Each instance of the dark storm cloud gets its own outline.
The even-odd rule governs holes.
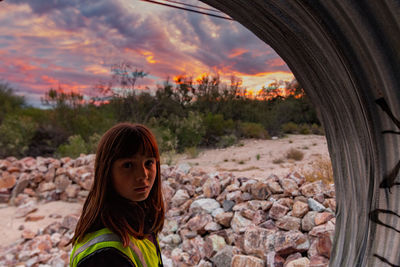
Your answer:
[[[169,21],[182,31],[183,35],[189,37],[188,43],[198,43],[198,49],[190,55],[208,66],[214,68],[229,66],[232,70],[251,75],[259,73],[274,71],[289,71],[288,67],[284,64],[271,66],[271,61],[281,58],[268,46],[247,29],[237,23],[187,12],[188,13],[181,14],[178,20],[178,16],[170,15],[170,17],[176,18]],[[247,51],[239,55],[232,57],[231,52],[239,49]],[[216,29],[217,37],[212,37],[211,33]],[[179,11],[171,11],[171,13],[179,14]]]
[[[77,0],[13,0],[11,4],[28,4],[34,13],[41,15],[51,12],[55,10],[60,10],[65,8],[77,6],[76,5],[81,1]]]

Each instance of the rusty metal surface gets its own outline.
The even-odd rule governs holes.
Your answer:
[[[275,0],[203,0],[201,1],[221,10],[245,26],[274,49],[286,62],[313,101],[318,110],[327,134],[328,145],[334,168],[337,202],[337,216],[335,237],[330,266],[400,266],[400,179],[399,175],[400,167],[400,18],[400,2],[392,0],[347,1]]]

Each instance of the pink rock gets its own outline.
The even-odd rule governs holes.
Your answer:
[[[273,219],[277,220],[285,215],[289,210],[289,208],[280,204],[276,202],[275,201],[269,211],[269,216]]]
[[[284,267],[285,259],[281,257],[281,256],[277,254],[273,251],[266,253],[266,267]]]
[[[52,244],[50,235],[46,234],[45,235],[41,235],[36,237],[32,240],[33,242],[31,248],[32,246],[32,250],[37,250],[40,252],[38,253],[50,252],[51,247],[52,249]]]
[[[323,203],[323,204],[326,208],[330,208],[334,213],[336,210],[336,200],[332,198],[330,199],[325,199]]]
[[[310,261],[308,258],[304,257],[302,258],[296,259],[292,261],[291,261],[286,265],[284,266],[287,267],[309,267]]]
[[[310,211],[303,217],[301,225],[302,232],[303,231],[307,232],[312,230],[315,225],[315,217],[317,213],[316,211]]]
[[[221,185],[217,179],[208,179],[204,184],[202,188],[203,188],[203,192],[206,198],[211,198],[215,197],[219,195],[221,191]]]
[[[309,235],[317,237],[317,236],[322,235],[326,233],[330,233],[330,234],[334,233],[335,227],[334,223],[328,222],[326,224],[320,225],[313,228],[309,233]]]
[[[262,260],[256,257],[252,256],[239,255],[235,255],[232,259],[232,262],[231,267],[246,267],[250,266],[255,267],[264,267],[265,263],[264,260]]]
[[[205,242],[207,243],[209,247],[211,247],[213,252],[211,253],[205,253],[209,255],[214,255],[219,251],[223,249],[227,245],[224,238],[223,237],[216,234],[211,234],[205,238]]]
[[[293,196],[299,196],[300,194],[298,185],[295,180],[288,178],[283,178],[285,179],[281,179],[280,182],[284,191],[285,194]]]
[[[335,188],[334,184],[330,184],[326,186],[326,190],[324,192],[325,196],[329,198],[334,198],[335,196]]]
[[[54,181],[55,187],[55,188],[58,194],[59,193],[65,191],[68,186],[72,183],[68,176],[64,175],[60,175],[56,177]]]
[[[13,175],[5,175],[7,176],[2,176],[0,179],[0,189],[4,188],[5,189],[9,189],[13,187],[16,183],[16,177]]]
[[[327,233],[320,235],[318,238],[317,246],[317,250],[319,254],[328,258],[329,260],[330,256],[332,247],[332,241],[329,233]]]
[[[320,203],[323,203],[325,199],[324,194],[322,193],[318,194],[317,194],[313,196],[313,200],[314,199]]]
[[[255,215],[255,211],[254,211],[250,209],[244,209],[240,211],[240,214],[245,218],[250,219],[248,220],[253,220],[253,219]]]
[[[28,229],[26,229],[21,233],[21,237],[25,239],[33,239],[36,235],[37,234],[32,231]]]
[[[231,201],[235,201],[236,203],[240,203],[244,201],[243,196],[242,198],[242,193],[239,189],[238,191],[234,191],[227,194],[226,195],[226,200]]]
[[[277,200],[277,204],[278,203],[287,207],[291,210],[293,206],[294,202],[293,199],[285,197],[286,198],[279,198],[281,199]]]
[[[187,226],[190,230],[195,231],[199,234],[203,234],[206,232],[205,227],[208,223],[212,222],[212,218],[211,215],[207,214],[198,214],[192,218],[187,222]]]
[[[182,189],[178,189],[180,190],[177,190],[174,196],[172,197],[171,202],[172,206],[174,207],[178,207],[180,206],[187,201],[190,197],[187,191]]]
[[[322,181],[317,181],[315,182],[303,184],[300,189],[302,194],[307,197],[309,198],[314,196],[318,194],[320,194],[324,192],[324,185]]]
[[[310,257],[310,267],[328,267],[329,263],[329,259],[326,258],[322,256],[318,255]]]
[[[286,255],[297,252],[304,252],[308,250],[310,245],[309,241],[307,237],[307,236],[300,232],[296,231],[290,231],[288,232],[280,232],[276,233],[275,238],[275,252],[279,254],[280,255]]]
[[[284,192],[281,186],[278,182],[274,181],[270,181],[272,182],[268,182],[268,187],[272,194],[280,194]]]
[[[308,259],[309,258],[310,258],[314,256],[317,256],[318,254],[317,247],[318,243],[318,239],[316,238],[311,238],[310,241],[311,244],[307,252]]]
[[[289,174],[288,173],[287,178],[294,180],[297,184],[299,186],[301,186],[306,181],[305,177],[297,172],[293,172]]]
[[[268,184],[263,182],[260,182],[260,181],[253,184],[252,184],[251,188],[251,192],[252,196],[256,199],[263,200],[267,199],[270,193],[268,188]]]
[[[79,219],[79,215],[75,214],[69,214],[71,215],[66,215],[63,219],[61,226],[70,230],[75,230],[76,225]]]
[[[272,205],[272,203],[271,201],[261,200],[251,200],[246,203],[248,203],[248,207],[253,210],[258,210],[260,209],[265,211],[270,209]]]
[[[328,212],[324,212],[316,214],[315,219],[315,225],[319,225],[323,224],[327,222],[331,219],[335,217],[334,216],[332,213]]]
[[[276,222],[276,226],[281,229],[289,231],[290,230],[300,230],[301,220],[302,219],[294,217],[287,215],[285,215],[277,220]]]
[[[297,252],[293,254],[291,254],[288,256],[287,257],[285,261],[284,266],[286,267],[288,263],[292,261],[297,259],[302,258],[302,257],[301,253]]]
[[[308,204],[301,201],[296,201],[293,206],[292,212],[292,216],[299,218],[302,218],[309,210]]]
[[[80,186],[76,184],[71,184],[66,187],[65,192],[68,198],[74,198],[72,199],[76,198],[80,190]]]
[[[7,160],[0,160],[0,170],[6,170],[11,166],[11,162],[10,162]]]
[[[253,216],[252,221],[255,225],[258,225],[267,220],[268,216],[266,211],[261,210],[257,210],[254,214],[254,218]]]
[[[56,189],[56,185],[52,182],[42,182],[44,183],[40,183],[38,188],[38,192],[42,193],[48,191],[54,190]]]
[[[220,213],[215,216],[215,220],[220,224],[226,227],[230,227],[230,223],[233,217],[233,212],[224,212]]]
[[[242,216],[241,216],[239,212],[235,212],[231,222],[231,226],[232,230],[236,233],[243,233],[246,229],[246,228],[252,224],[252,221],[247,219]]]
[[[30,201],[18,207],[15,214],[15,218],[19,218],[24,217],[28,214],[33,212],[37,210],[37,206],[35,202],[34,201]]]
[[[258,227],[249,227],[246,231],[244,235],[244,251],[248,254],[252,254],[256,255],[260,258],[264,258],[266,253],[269,251],[273,251],[274,247],[274,231],[273,231]]]

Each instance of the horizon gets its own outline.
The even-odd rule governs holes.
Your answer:
[[[53,1],[42,2],[22,0],[16,0],[12,2],[0,1],[0,48],[0,80],[7,83],[14,89],[16,94],[24,96],[27,103],[35,107],[42,106],[40,99],[50,88],[56,89],[60,86],[67,91],[78,92],[88,97],[99,95],[93,88],[99,83],[111,80],[111,66],[128,60],[138,69],[150,74],[137,82],[137,89],[155,88],[168,78],[172,80],[178,76],[191,76],[195,80],[205,74],[220,76],[222,82],[228,82],[231,76],[241,79],[243,87],[254,93],[274,81],[291,81],[294,77],[287,65],[276,52],[239,23],[185,11],[164,7],[141,1],[91,1],[83,3],[76,1],[63,2]],[[198,1],[184,1],[202,7],[210,7]]]

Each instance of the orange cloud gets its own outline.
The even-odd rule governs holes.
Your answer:
[[[231,58],[233,58],[241,55],[247,52],[248,52],[248,50],[240,48],[236,48],[238,49],[233,49],[229,55],[228,57]]]

